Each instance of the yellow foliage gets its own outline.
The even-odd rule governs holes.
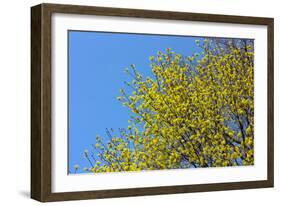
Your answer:
[[[96,162],[94,166],[89,169],[93,172],[136,171],[143,170],[200,167],[214,167],[244,165],[254,165],[254,139],[253,135],[254,119],[254,69],[253,64],[254,54],[251,43],[237,40],[233,40],[226,44],[222,44],[214,39],[206,39],[203,43],[204,55],[196,54],[196,58],[192,57],[186,58],[167,49],[166,53],[159,52],[156,57],[150,57],[153,76],[145,79],[137,71],[134,65],[127,71],[134,79],[130,85],[134,88],[134,93],[127,95],[123,89],[118,99],[134,113],[134,117],[129,122],[128,130],[124,131],[118,137],[112,138],[110,146],[101,149],[102,141],[100,137],[95,147],[99,148],[101,154],[100,159],[101,163]],[[196,41],[197,46],[202,46],[200,42]]]

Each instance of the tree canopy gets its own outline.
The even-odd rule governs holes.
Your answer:
[[[116,98],[133,113],[128,122],[128,127],[120,129],[117,135],[112,129],[107,129],[108,140],[97,135],[96,143],[90,151],[86,150],[84,154],[89,161],[90,166],[84,169],[93,172],[107,172],[130,171],[185,168],[212,167],[250,165],[254,164],[254,57],[253,40],[235,39],[225,39],[207,38],[203,41],[196,41],[197,46],[201,48],[201,52],[188,57],[175,53],[169,48],[164,52],[158,52],[156,56],[150,57],[152,76],[144,77],[133,64],[126,72],[132,77],[132,81],[125,83],[129,89],[120,89],[120,96]]]

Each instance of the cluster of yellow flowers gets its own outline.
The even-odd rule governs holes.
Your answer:
[[[254,59],[253,42],[246,40],[232,40],[228,42],[220,42],[215,39],[207,39],[203,42],[196,41],[197,46],[202,47],[203,52],[186,58],[167,49],[166,53],[158,52],[157,57],[150,57],[153,77],[144,78],[136,69],[134,65],[125,71],[133,77],[133,81],[127,84],[135,90],[128,96],[125,91],[121,90],[121,96],[117,98],[135,114],[129,122],[128,128],[123,130],[119,136],[113,137],[106,143],[101,138],[97,139],[96,149],[99,153],[99,159],[88,169],[93,172],[107,172],[130,171],[162,169],[232,166],[241,165],[254,165]]]

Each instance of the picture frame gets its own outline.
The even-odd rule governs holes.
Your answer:
[[[76,200],[102,198],[137,196],[183,193],[230,190],[273,187],[274,183],[274,63],[274,20],[270,18],[237,16],[180,12],[114,8],[72,5],[50,4],[41,4],[31,8],[31,198],[42,202]],[[127,21],[136,21],[136,19],[144,19],[146,23],[154,19],[168,21],[170,26],[177,21],[184,23],[189,22],[195,25],[198,23],[218,23],[232,25],[239,25],[247,29],[248,25],[265,27],[266,33],[266,39],[263,39],[266,45],[266,52],[265,64],[267,68],[262,68],[266,75],[267,84],[266,95],[266,99],[267,121],[263,120],[263,125],[266,125],[266,154],[265,163],[266,178],[261,180],[250,180],[210,183],[206,183],[175,185],[169,185],[136,187],[105,189],[64,191],[62,192],[53,191],[54,182],[58,178],[53,176],[55,170],[53,160],[58,155],[62,155],[54,151],[55,142],[52,138],[53,134],[54,126],[53,96],[58,85],[54,85],[54,74],[53,61],[57,59],[53,52],[54,40],[54,22],[52,18],[56,14],[83,16],[84,19],[92,16],[118,18],[126,18]]]

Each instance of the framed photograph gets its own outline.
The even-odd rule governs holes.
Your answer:
[[[274,22],[272,18],[252,17],[114,8],[49,4],[41,4],[31,8],[31,185],[31,197],[42,202],[147,195],[274,187],[273,111],[274,107],[273,76],[273,34]]]

